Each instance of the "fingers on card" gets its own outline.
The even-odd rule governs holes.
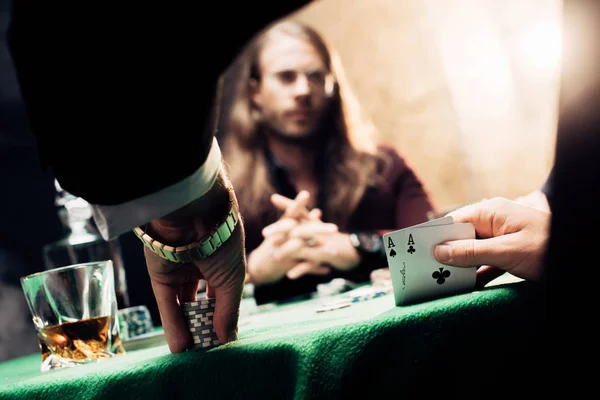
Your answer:
[[[470,223],[453,223],[452,217],[445,217],[411,227],[388,233],[383,236],[388,264],[391,274],[396,306],[406,305],[448,296],[473,290],[476,276],[476,267],[468,268],[454,267],[439,263],[434,256],[434,250],[436,245],[449,240],[476,239],[474,225]]]

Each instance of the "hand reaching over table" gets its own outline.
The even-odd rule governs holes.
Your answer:
[[[171,262],[160,257],[145,246],[144,250],[149,274],[159,310],[164,331],[171,352],[176,353],[190,349],[192,340],[182,312],[181,303],[195,301],[200,279],[207,281],[207,297],[215,297],[214,328],[221,343],[237,340],[238,313],[242,295],[246,266],[243,225],[240,220],[228,240],[212,255],[205,259],[179,263]],[[184,245],[202,239],[227,213],[232,204],[237,214],[237,201],[226,177],[220,173],[214,186],[205,196],[166,216],[153,221],[148,225],[152,236],[163,242],[172,245]]]
[[[438,261],[448,265],[460,267],[484,266],[477,271],[478,277],[478,286],[481,286],[481,277],[490,276],[490,269],[498,269],[523,279],[536,281],[541,279],[544,273],[544,261],[549,235],[551,213],[532,207],[502,198],[495,198],[467,206],[449,213],[453,217],[455,222],[470,222],[474,224],[478,238],[471,240],[460,240],[443,243],[435,247],[435,256]]]

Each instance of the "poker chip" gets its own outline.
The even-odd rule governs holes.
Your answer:
[[[131,307],[118,310],[119,331],[122,340],[128,340],[154,331],[154,325],[148,308],[144,305]]]
[[[325,305],[316,309],[316,312],[319,313],[336,310],[352,306],[350,302],[340,302],[342,303],[338,303]]]
[[[192,349],[208,349],[216,347],[221,344],[214,330],[213,321],[215,306],[215,299],[203,297],[191,302],[182,303],[181,305],[188,329],[191,335],[193,344]]]

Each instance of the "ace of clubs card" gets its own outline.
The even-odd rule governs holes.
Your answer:
[[[452,217],[449,216],[385,234],[383,238],[394,291],[396,306],[406,305],[465,292],[470,291],[474,288],[477,267],[466,268],[449,266],[438,262],[433,255],[436,245],[451,240],[472,239],[476,237],[474,226],[470,223],[453,223]]]

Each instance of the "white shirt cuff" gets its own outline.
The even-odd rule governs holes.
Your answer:
[[[221,162],[221,152],[216,138],[213,138],[213,143],[205,163],[190,176],[157,192],[117,205],[92,205],[93,218],[102,236],[105,240],[113,239],[122,234],[144,224],[168,214],[186,205],[204,195],[214,185]]]

